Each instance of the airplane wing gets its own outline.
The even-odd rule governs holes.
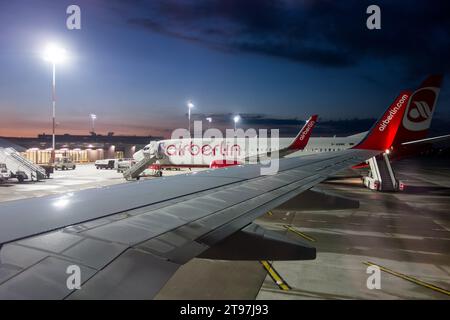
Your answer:
[[[180,265],[201,254],[221,241],[250,224],[254,219],[324,180],[329,176],[340,170],[363,161],[378,153],[373,151],[349,150],[334,154],[321,154],[299,158],[281,159],[279,173],[271,176],[263,176],[260,172],[260,165],[241,166],[198,173],[137,182],[91,190],[85,190],[61,196],[53,196],[8,202],[0,205],[0,241],[3,245],[0,252],[0,299],[122,298],[153,298]],[[80,267],[83,281],[81,290],[70,291],[66,285],[66,268],[72,264]]]
[[[277,174],[264,175],[261,164],[234,167],[86,190],[66,194],[0,203],[0,299],[152,299],[180,266],[195,257],[243,258],[247,254],[253,259],[273,254],[276,246],[275,258],[314,259],[316,250],[299,242],[285,240],[251,223],[258,217],[345,168],[358,164],[390,147],[401,118],[389,108],[385,115],[390,115],[389,122],[382,131],[376,127],[363,142],[354,149],[279,160]],[[71,287],[72,273],[78,267],[81,289]],[[245,239],[231,250],[227,245],[228,240]],[[262,241],[260,246],[247,246],[256,239]]]

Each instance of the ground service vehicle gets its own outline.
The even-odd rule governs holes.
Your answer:
[[[11,176],[10,173],[7,168],[6,164],[2,163],[0,163],[0,183],[6,182]]]
[[[116,168],[117,159],[101,159],[103,160],[99,160],[95,161],[95,167],[98,169],[112,169]]]
[[[66,170],[70,169],[74,170],[76,167],[75,163],[70,159],[66,157],[62,158],[59,158],[55,160],[54,169],[57,170]]]

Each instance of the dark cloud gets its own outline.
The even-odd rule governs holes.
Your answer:
[[[257,130],[260,129],[280,129],[280,136],[293,136],[297,134],[300,129],[305,123],[305,119],[300,119],[296,117],[286,118],[275,117],[263,114],[240,114],[241,120],[238,127],[245,129],[253,128]],[[320,118],[314,130],[313,136],[330,136],[330,134],[334,134],[338,136],[344,136],[369,130],[375,121],[375,119],[358,119],[326,120]],[[196,113],[191,115],[193,120],[205,120],[208,116],[213,119],[212,127],[223,130],[227,128],[231,128],[234,126],[232,118],[236,115],[231,113],[216,114],[210,114]]]
[[[157,0],[145,1],[134,1],[140,13],[129,12],[128,23],[165,35],[190,41],[220,50],[255,53],[288,59],[314,65],[338,67],[354,65],[366,59],[375,59],[406,69],[410,76],[431,72],[441,72],[450,70],[448,59],[450,55],[450,2],[445,0],[435,1],[376,1],[382,12],[382,30],[369,31],[366,27],[366,8],[374,1],[342,1],[244,0]]]
[[[243,123],[248,126],[261,126],[270,125],[274,126],[297,125],[303,125],[305,121],[297,118],[276,118],[262,114],[239,114],[240,118],[241,118]],[[232,123],[235,114],[229,113],[211,113],[207,114],[201,113],[193,113],[191,116],[193,120],[203,120],[210,116],[213,120],[214,118],[214,123],[226,125],[227,124]]]

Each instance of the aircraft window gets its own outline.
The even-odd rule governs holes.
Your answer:
[[[349,143],[350,146],[354,145],[354,143]]]

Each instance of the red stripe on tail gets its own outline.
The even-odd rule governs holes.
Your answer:
[[[356,149],[383,150],[389,149],[393,143],[404,114],[408,101],[411,96],[411,91],[403,91],[394,101],[372,129],[361,143],[354,147]]]

